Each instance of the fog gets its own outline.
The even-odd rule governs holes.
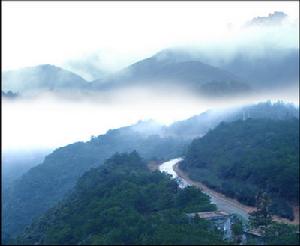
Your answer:
[[[226,27],[220,23],[218,26],[211,27],[209,32],[200,26],[198,30],[190,23],[188,29],[194,30],[197,35],[191,37],[187,40],[168,42],[163,45],[145,52],[150,44],[146,45],[144,50],[137,55],[133,52],[130,54],[123,51],[98,49],[84,55],[78,56],[67,60],[61,65],[74,72],[79,74],[84,78],[88,80],[93,80],[105,77],[109,73],[115,72],[139,60],[152,55],[166,48],[171,49],[189,51],[190,58],[200,57],[200,60],[209,64],[218,66],[231,61],[242,52],[249,59],[256,59],[268,55],[273,50],[273,56],[276,57],[276,52],[280,56],[285,55],[286,51],[292,49],[299,49],[299,16],[281,16],[277,19],[272,17],[284,12],[275,12],[265,16],[260,16],[244,21],[240,20],[234,23],[228,22]],[[261,18],[263,21],[259,24],[255,23],[256,18]],[[203,33],[212,33],[212,35],[206,35]],[[143,57],[139,56],[144,53]]]
[[[72,3],[64,2],[6,2],[2,3],[3,11],[3,44],[2,65],[4,70],[49,63],[68,68],[89,80],[99,76],[94,70],[95,66],[101,71],[117,71],[137,61],[169,47],[183,46],[190,47],[215,43],[222,46],[219,51],[223,50],[222,44],[228,44],[226,52],[230,53],[231,48],[238,44],[249,43],[259,40],[272,39],[274,44],[288,45],[297,43],[299,24],[299,2],[256,2],[176,2],[172,3],[162,2],[81,2]],[[275,11],[284,11],[288,16],[287,23],[279,28],[268,27],[268,29],[254,28],[246,32],[244,26],[256,16],[267,16]],[[84,63],[87,68],[77,67],[77,63]]]
[[[74,100],[70,100],[53,94],[43,94],[33,99],[26,99],[8,100],[2,99],[2,148],[4,151],[55,148],[78,141],[86,141],[90,139],[92,135],[96,136],[104,133],[108,130],[124,126],[131,125],[141,120],[147,120],[151,119],[161,124],[168,125],[175,121],[182,120],[210,109],[217,110],[223,110],[232,107],[269,100],[275,101],[281,100],[299,105],[299,91],[293,88],[270,93],[269,96],[265,93],[258,94],[258,93],[245,97],[237,97],[213,99],[202,98],[197,95],[179,88],[170,88],[162,90],[133,87],[110,92],[100,92],[78,97]]]
[[[53,150],[52,148],[42,149],[39,147],[32,149],[22,150],[18,149],[4,150],[2,152],[2,184],[5,188],[15,180],[20,177],[31,168],[37,165],[42,163],[46,155],[50,154]]]
[[[70,79],[64,84],[64,78],[54,78],[58,85],[68,88],[55,94],[39,87],[41,81],[35,77],[36,88],[27,81],[22,81],[24,87],[18,86],[17,80],[14,90],[30,87],[31,91],[24,91],[19,98],[12,100],[2,99],[2,148],[4,152],[50,150],[78,141],[87,141],[94,135],[104,134],[107,130],[133,124],[139,121],[152,119],[160,124],[169,125],[176,121],[185,119],[210,109],[223,111],[231,107],[269,100],[275,101],[281,100],[299,105],[299,78],[289,81],[282,77],[281,86],[275,89],[271,86],[266,91],[253,91],[245,95],[208,98],[186,88],[177,86],[151,87],[151,81],[139,87],[137,82],[134,86],[107,91],[81,91],[82,84],[107,77],[140,60],[152,56],[165,49],[184,50],[189,58],[196,59],[214,66],[226,66],[242,53],[249,61],[254,63],[261,58],[266,57],[271,60],[284,57],[291,50],[299,51],[299,2],[175,2],[170,5],[166,2],[130,2],[126,3],[114,2],[74,2],[71,6],[66,2],[33,2],[29,3],[5,2],[3,6],[3,69],[6,70],[43,64],[51,64],[76,73],[84,79],[78,78],[76,90],[67,93],[70,82],[74,88],[74,80]],[[53,81],[47,80],[42,86],[51,87]],[[283,11],[287,16],[278,14],[274,15],[275,11]]]

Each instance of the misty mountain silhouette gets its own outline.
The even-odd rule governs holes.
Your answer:
[[[247,53],[241,52],[237,53],[235,57],[228,63],[222,67],[234,73],[250,82],[253,87],[270,89],[276,87],[285,88],[292,85],[294,86],[298,86],[299,80],[299,49],[283,49],[267,48],[264,53],[264,54],[258,57],[251,58]]]
[[[245,25],[249,26],[264,26],[277,25],[282,24],[283,21],[287,18],[287,14],[281,11],[275,11],[274,13],[270,13],[268,16],[264,17],[258,16],[254,18]]]
[[[251,89],[247,84],[243,83],[241,79],[231,73],[216,67],[214,67],[196,60],[185,60],[180,57],[175,56],[162,58],[159,54],[137,62],[124,69],[106,80],[96,80],[91,83],[91,87],[98,90],[104,89],[109,90],[133,86],[140,86],[147,87],[147,86],[170,89],[173,86],[181,87],[188,90],[192,90],[204,95],[212,96],[222,94],[226,95],[230,94],[247,92]]]
[[[265,47],[259,54],[253,55],[253,50],[241,49],[237,49],[230,59],[226,59],[220,55],[195,49],[190,50],[184,49],[169,49],[163,50],[151,57],[139,61],[123,69],[104,78],[88,82],[78,75],[62,68],[51,65],[41,65],[34,67],[29,67],[18,70],[3,72],[2,77],[3,84],[2,90],[5,92],[10,91],[21,94],[33,92],[38,92],[50,91],[54,92],[67,91],[78,91],[82,92],[93,91],[110,91],[133,87],[152,88],[172,90],[173,87],[197,93],[202,96],[210,97],[239,95],[259,90],[272,90],[278,88],[286,88],[290,86],[297,87],[299,78],[299,49],[285,48]]]
[[[17,93],[13,93],[13,92],[9,90],[9,91],[6,92],[2,91],[1,92],[1,96],[8,99],[14,99],[18,97],[18,94]]]
[[[293,48],[279,48],[266,46],[260,51],[254,51],[245,47],[241,48],[237,48],[231,57],[227,59],[221,55],[211,52],[206,52],[200,49],[169,49],[163,50],[156,55],[161,58],[159,59],[166,61],[173,60],[175,61],[186,62],[191,60],[200,61],[230,72],[240,79],[237,81],[242,81],[246,83],[254,90],[264,89],[271,90],[275,88],[286,88],[289,86],[298,86],[299,80],[299,49]]]
[[[57,91],[67,89],[82,89],[86,87],[86,81],[78,75],[76,74],[56,66],[47,64],[32,67],[22,68],[22,69],[3,72],[2,77],[2,90],[5,91],[20,92],[21,94],[34,91],[39,92],[50,90],[51,91]]]

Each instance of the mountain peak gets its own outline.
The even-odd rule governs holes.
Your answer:
[[[42,90],[57,90],[65,88],[73,89],[74,88],[84,88],[86,85],[86,81],[78,75],[74,73],[57,66],[50,64],[43,64],[35,66],[22,68],[22,69],[8,71],[3,73],[2,79],[3,83],[3,90],[21,93],[21,94],[29,92],[38,92]]]
[[[186,51],[181,49],[176,49],[168,48],[170,49],[165,49],[157,53],[152,57],[156,59],[156,61],[162,61],[171,63],[175,63],[187,61],[192,60],[192,58],[190,54]]]
[[[246,24],[248,25],[246,26],[265,26],[280,25],[288,16],[288,15],[281,11],[276,11],[273,13],[269,13],[269,15],[265,17],[263,17],[259,16],[254,18]]]

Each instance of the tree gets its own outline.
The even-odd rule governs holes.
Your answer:
[[[266,194],[268,193],[260,191],[262,192],[259,192],[256,198],[256,206],[257,210],[251,213],[250,214],[249,221],[251,226],[255,228],[258,228],[268,226],[272,221],[272,217],[269,211],[269,208],[271,204],[271,198]]]
[[[237,219],[233,222],[231,229],[232,227],[232,231],[234,235],[234,241],[238,243],[240,243],[242,239],[243,229],[243,225],[241,220]]]
[[[297,233],[297,231],[299,232],[299,225],[298,227],[293,225],[289,225],[281,223],[272,222],[266,229],[264,235],[264,240],[266,244],[273,245],[299,245],[300,243],[299,233]]]

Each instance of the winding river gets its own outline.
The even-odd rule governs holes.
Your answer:
[[[254,208],[246,206],[233,199],[227,197],[220,193],[214,191],[203,184],[199,182],[193,181],[185,174],[178,168],[178,163],[184,159],[182,158],[176,158],[163,163],[159,167],[159,171],[168,173],[178,182],[180,189],[189,186],[194,186],[201,189],[202,192],[206,194],[211,198],[211,202],[215,204],[219,210],[229,213],[234,213],[246,220],[248,220],[248,213],[254,210]]]

